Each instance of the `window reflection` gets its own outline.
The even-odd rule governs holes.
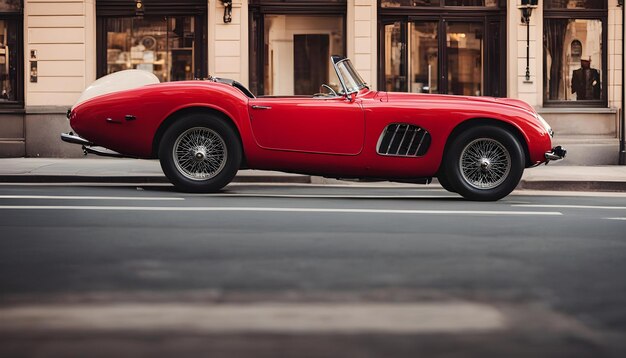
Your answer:
[[[190,16],[164,17],[147,17],[141,18],[106,18],[107,42],[107,74],[128,69],[138,69],[153,72],[162,82],[193,79],[194,70],[195,66],[193,52],[195,36],[194,17]]]
[[[601,9],[605,8],[606,4],[606,0],[545,0],[545,8],[552,9],[550,8],[557,9]]]
[[[453,23],[447,22],[447,31],[448,77],[448,93],[460,95],[479,96],[483,95],[483,43],[484,25],[481,23],[465,23],[457,22]]]
[[[17,21],[5,20],[0,20],[0,102],[17,101],[17,95],[16,91],[17,85],[17,60],[18,56],[17,47]]]
[[[390,7],[411,6],[440,6],[440,1],[444,0],[381,0],[381,7]]]
[[[22,11],[22,1],[20,0],[0,0],[0,12],[18,12]]]
[[[385,8],[402,7],[417,7],[440,6],[463,6],[486,7],[498,7],[498,0],[381,0],[381,7]]]
[[[546,77],[545,86],[546,98],[550,100],[569,101],[601,100],[602,95],[602,20],[574,19],[547,19],[545,31],[545,47]]]
[[[407,91],[407,83],[405,73],[403,68],[404,56],[404,52],[406,48],[402,38],[402,27],[401,22],[396,22],[385,26],[384,30],[385,38],[385,91]]]
[[[425,93],[438,93],[438,45],[437,22],[432,21],[430,22],[415,22],[411,23],[410,50],[411,55],[410,64],[410,77],[411,81],[410,86],[410,92]]]

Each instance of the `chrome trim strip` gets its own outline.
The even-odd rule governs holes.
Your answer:
[[[404,139],[409,128],[409,125],[407,124],[403,126],[407,127],[404,130],[404,132],[399,144],[398,148],[395,154],[395,155],[399,155],[399,152],[401,148],[404,141]]]
[[[411,148],[414,142],[414,140],[418,132],[420,132],[421,128],[417,128],[414,132],[414,133],[408,147],[407,148],[407,153],[406,151],[405,155],[409,155],[410,151]]]
[[[392,137],[384,154],[389,154],[389,151],[392,145],[399,128],[401,124],[396,124],[396,128]]]
[[[419,143],[417,147],[414,155],[417,156],[418,152],[419,154],[419,149],[420,149],[426,136],[426,131],[422,136]]]

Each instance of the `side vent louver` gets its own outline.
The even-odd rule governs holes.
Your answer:
[[[380,136],[378,143],[377,152],[382,155],[397,156],[406,156],[410,157],[419,156],[423,156],[427,151],[430,145],[431,137],[427,131],[415,125],[399,123],[395,123],[387,126]]]

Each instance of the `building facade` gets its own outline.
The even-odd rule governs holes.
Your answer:
[[[539,0],[532,10],[524,9],[531,0],[177,0],[0,0],[0,157],[69,157],[82,155],[80,149],[59,141],[59,133],[70,130],[64,114],[89,84],[101,76],[124,69],[135,68],[153,72],[162,81],[176,81],[213,76],[231,78],[243,83],[257,95],[302,95],[318,92],[320,84],[339,85],[328,59],[330,54],[348,55],[370,87],[378,90],[519,98],[531,104],[551,123],[558,135],[558,142],[568,146],[570,164],[616,164],[618,156],[619,118],[624,79],[623,41],[624,35],[621,0]]]

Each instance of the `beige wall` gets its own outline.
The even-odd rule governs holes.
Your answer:
[[[375,90],[377,86],[377,0],[348,0],[347,11],[347,54],[365,81]]]
[[[248,0],[233,0],[232,19],[231,23],[225,24],[223,20],[224,8],[220,0],[208,0],[208,64],[209,74],[218,77],[230,78],[238,81],[248,86]]]
[[[621,100],[621,92],[623,89],[623,62],[622,45],[624,29],[622,25],[622,8],[617,7],[617,0],[609,0],[608,29],[608,80],[609,84],[608,91],[609,106],[615,107],[619,107]]]
[[[543,11],[541,5],[533,11],[530,23],[530,35],[529,40],[530,54],[529,59],[530,77],[530,81],[525,81],[526,67],[527,27],[521,21],[521,12],[518,8],[521,4],[521,0],[509,0],[507,12],[507,32],[508,36],[507,47],[507,72],[509,75],[507,79],[507,93],[509,97],[517,98],[525,101],[534,106],[541,106],[543,101],[542,94],[543,76],[542,46],[543,26]]]
[[[95,13],[93,1],[75,0],[26,0],[24,11],[24,27],[25,39],[24,53],[25,67],[25,97],[26,107],[55,106],[67,106],[73,104],[87,84],[95,78]],[[38,79],[37,83],[30,83],[30,54],[32,49],[37,52]]]

